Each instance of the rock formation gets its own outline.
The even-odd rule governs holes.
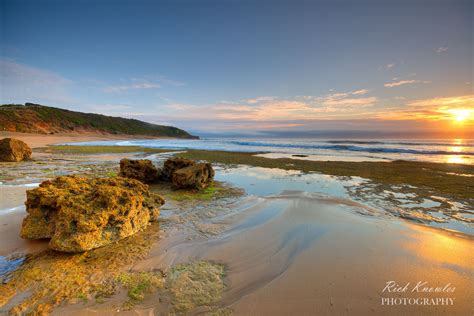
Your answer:
[[[76,176],[63,176],[43,182],[38,188],[27,191],[27,197],[26,206],[28,214],[24,220],[21,231],[21,238],[34,239],[51,238],[49,245],[53,249],[66,252],[80,252],[100,247],[127,237],[145,228],[152,221],[158,220],[159,208],[165,202],[162,197],[149,192],[148,186],[136,180],[118,177],[112,178],[98,178],[94,179]]]
[[[159,179],[160,175],[160,171],[156,168],[150,160],[131,160],[125,158],[120,161],[120,171],[119,176],[122,177],[136,179],[145,183],[151,183],[155,182]]]
[[[177,157],[179,158],[171,158],[165,161],[163,169],[161,175],[161,179],[164,181],[172,181],[172,177],[174,172],[177,170],[190,166],[194,165],[195,163],[194,161],[189,159],[181,158]]]
[[[30,147],[25,143],[23,141],[11,138],[5,138],[0,141],[0,161],[7,162],[16,162],[32,158],[31,157],[32,151]]]
[[[199,163],[175,171],[172,176],[172,182],[174,187],[179,188],[190,188],[201,189],[205,188],[211,184],[213,180],[214,175],[214,171],[210,163]]]

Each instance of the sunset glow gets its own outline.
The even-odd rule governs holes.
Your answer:
[[[317,1],[308,1],[308,7],[287,4],[274,7],[272,14],[267,14],[265,5],[255,4],[254,10],[262,19],[250,18],[249,6],[223,6],[221,27],[215,28],[211,11],[204,9],[202,16],[184,5],[181,10],[164,9],[156,10],[151,2],[145,16],[131,15],[129,23],[111,23],[114,36],[107,36],[107,47],[102,37],[94,31],[103,27],[102,18],[98,13],[91,15],[79,5],[74,6],[74,12],[84,12],[86,30],[73,40],[66,28],[57,26],[56,16],[46,9],[32,21],[18,7],[8,16],[7,27],[11,28],[11,36],[5,38],[5,47],[10,47],[0,58],[1,103],[22,103],[31,100],[35,103],[86,112],[139,119],[146,122],[174,126],[200,134],[283,134],[290,132],[300,135],[354,133],[376,136],[405,134],[410,137],[451,137],[474,138],[474,99],[472,71],[472,53],[468,44],[472,42],[470,7],[449,4],[449,22],[433,25],[433,21],[446,21],[447,11],[438,6],[423,6],[423,16],[408,16],[405,11],[415,0],[399,6],[400,11],[387,16],[383,4],[357,6],[358,14],[345,12],[340,5],[318,7]],[[41,49],[26,39],[51,38],[50,30],[55,30],[54,37],[65,52],[59,53],[54,41],[44,41]],[[126,45],[119,34],[140,34],[133,45]],[[287,32],[276,32],[288,19],[288,11],[293,13]],[[430,41],[421,43],[413,30],[429,35]],[[161,27],[181,20],[190,22],[178,28]],[[387,39],[386,34],[392,34],[389,43],[397,43],[398,49],[382,45]],[[388,19],[382,26],[378,19],[381,15]],[[371,32],[373,25],[380,26],[379,32]],[[89,49],[87,57],[81,51],[86,45]],[[65,6],[61,8],[67,14],[72,7]],[[367,20],[360,24],[359,15],[363,15]],[[237,23],[249,19],[258,23]],[[26,27],[30,22],[37,26],[33,29]],[[360,39],[348,34],[364,34]],[[101,59],[100,72],[95,63]],[[67,27],[77,27],[71,20]],[[135,23],[146,25],[150,27],[137,27]],[[228,49],[230,45],[235,48],[231,54]],[[58,53],[53,59],[49,51]],[[117,4],[118,11],[126,10]],[[397,25],[396,32],[389,25]],[[84,36],[90,32],[96,36]]]
[[[453,110],[453,114],[455,118],[456,121],[461,122],[466,120],[469,118],[471,111],[472,110],[462,109],[456,109],[458,110]]]

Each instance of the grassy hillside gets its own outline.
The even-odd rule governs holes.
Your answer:
[[[118,117],[114,117],[97,114],[77,112],[51,107],[28,103],[24,105],[12,104],[0,105],[0,131],[5,131],[31,133],[46,134],[78,132],[93,132],[105,134],[117,134],[140,135],[163,137],[192,138],[196,138],[185,131],[175,127],[158,125],[148,123],[133,119],[129,119]]]

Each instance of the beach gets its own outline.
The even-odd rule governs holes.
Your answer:
[[[399,163],[391,174],[392,162],[322,162],[289,158],[273,159],[245,153],[192,150],[127,148],[73,147],[43,148],[49,144],[105,140],[108,136],[42,136],[24,135],[23,139],[33,148],[33,160],[19,163],[1,163],[0,240],[1,271],[7,275],[31,263],[48,268],[69,259],[47,252],[47,241],[25,241],[18,236],[25,210],[25,192],[47,179],[66,174],[82,174],[95,177],[116,175],[120,158],[150,159],[158,166],[173,155],[212,162],[216,171],[214,190],[203,193],[174,191],[160,184],[150,186],[151,190],[165,196],[166,203],[162,209],[158,226],[154,226],[111,247],[107,246],[87,252],[96,260],[93,267],[78,260],[78,267],[85,278],[105,280],[114,273],[143,273],[164,278],[165,285],[149,289],[141,300],[129,300],[126,287],[99,299],[92,291],[80,297],[66,297],[55,304],[47,294],[29,301],[24,296],[30,289],[19,290],[2,301],[1,312],[7,312],[23,301],[26,310],[41,304],[50,304],[52,315],[112,315],[118,312],[125,315],[197,314],[234,315],[394,314],[433,314],[468,315],[472,313],[474,244],[472,220],[473,198],[470,188],[474,173],[472,166],[464,165]],[[192,277],[181,288],[176,272],[186,270]],[[441,178],[436,184],[423,172],[424,167]],[[403,171],[414,174],[404,182],[394,175]],[[63,275],[56,276],[74,284],[66,269]],[[106,255],[114,272],[100,259]]]

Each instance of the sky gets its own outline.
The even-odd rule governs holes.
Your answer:
[[[441,137],[474,137],[474,119],[473,2],[457,0],[393,0],[256,1],[192,1],[180,0],[170,1],[74,0],[52,1],[0,0],[0,103],[35,103],[79,111],[134,118],[154,123],[178,126],[199,135],[323,136],[327,135]]]

